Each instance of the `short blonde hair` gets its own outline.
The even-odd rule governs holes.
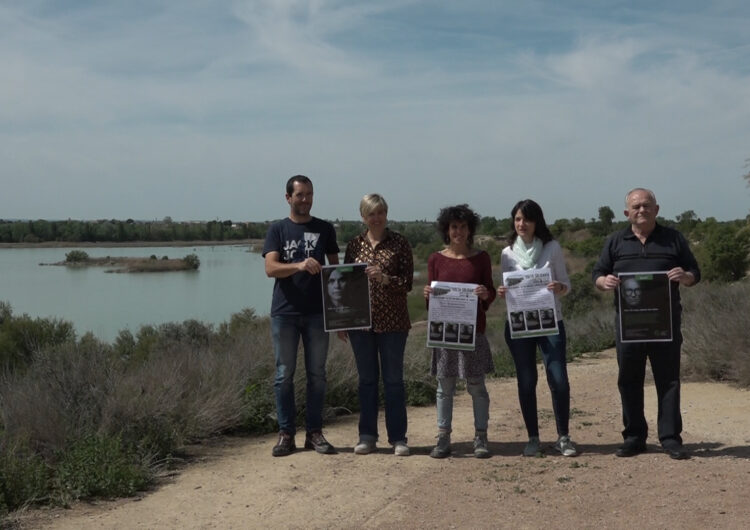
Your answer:
[[[387,215],[388,209],[388,205],[384,198],[380,194],[374,193],[365,195],[360,202],[360,213],[362,217],[365,217],[381,207]]]

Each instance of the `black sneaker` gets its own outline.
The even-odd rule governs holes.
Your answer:
[[[321,454],[332,454],[336,453],[335,448],[326,440],[321,431],[317,431],[313,432],[307,432],[305,443],[304,445],[305,449],[312,449]]]
[[[277,444],[273,447],[272,452],[272,456],[276,457],[285,456],[290,454],[296,450],[295,442],[293,436],[283,431],[279,432],[279,438]]]
[[[617,449],[615,453],[617,457],[632,457],[644,452],[646,452],[646,446],[645,441],[638,439],[633,438],[631,439],[626,439],[623,445]]]

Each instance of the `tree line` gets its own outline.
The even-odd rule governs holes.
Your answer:
[[[234,222],[230,220],[201,222],[175,222],[166,216],[162,221],[106,220],[85,221],[81,220],[0,220],[0,243],[80,242],[123,242],[226,241],[264,238],[270,222]],[[736,281],[745,277],[748,269],[748,253],[750,249],[750,216],[744,219],[721,222],[712,217],[701,220],[693,210],[687,210],[671,220],[659,216],[658,223],[678,229],[690,240],[703,272],[704,279],[714,281]],[[551,231],[564,248],[576,255],[596,259],[607,235],[627,225],[627,221],[615,222],[615,212],[608,206],[600,206],[597,218],[558,219],[549,225]],[[405,236],[415,250],[415,256],[423,260],[443,244],[433,221],[390,221],[390,227]],[[483,243],[492,256],[499,258],[499,252],[513,227],[511,218],[481,217],[477,235],[491,237],[491,241]],[[334,220],[340,242],[347,242],[364,230],[361,221]]]
[[[216,241],[264,238],[269,224],[265,222],[234,222],[230,220],[201,222],[175,222],[167,217],[160,221],[108,220],[87,221],[83,220],[0,220],[0,242],[11,243],[72,242],[123,242]]]

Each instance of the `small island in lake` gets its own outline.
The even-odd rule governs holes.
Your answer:
[[[90,266],[105,267],[113,267],[104,271],[110,273],[135,272],[161,272],[197,270],[201,264],[197,255],[189,254],[182,258],[171,259],[166,256],[159,258],[154,254],[147,258],[127,257],[114,257],[92,258],[83,250],[72,250],[66,254],[65,261],[40,265],[51,265],[73,267],[86,267]]]

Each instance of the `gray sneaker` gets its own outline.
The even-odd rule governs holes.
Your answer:
[[[475,435],[473,446],[474,446],[474,456],[477,458],[490,458],[490,453],[487,446],[488,444],[487,433],[478,431]]]
[[[564,456],[572,457],[577,455],[578,451],[568,435],[564,435],[559,437],[554,447],[559,452]]]
[[[394,445],[394,454],[397,456],[410,456],[410,451],[408,446],[405,441],[397,441]]]
[[[437,437],[437,444],[432,450],[430,454],[431,458],[445,458],[449,456],[452,451],[450,443],[450,433],[444,432],[440,432]]]
[[[523,451],[523,456],[530,457],[537,456],[541,450],[539,436],[531,436]]]
[[[353,450],[354,454],[363,455],[369,454],[376,451],[376,445],[375,441],[371,440],[362,440],[356,445],[355,445]]]

